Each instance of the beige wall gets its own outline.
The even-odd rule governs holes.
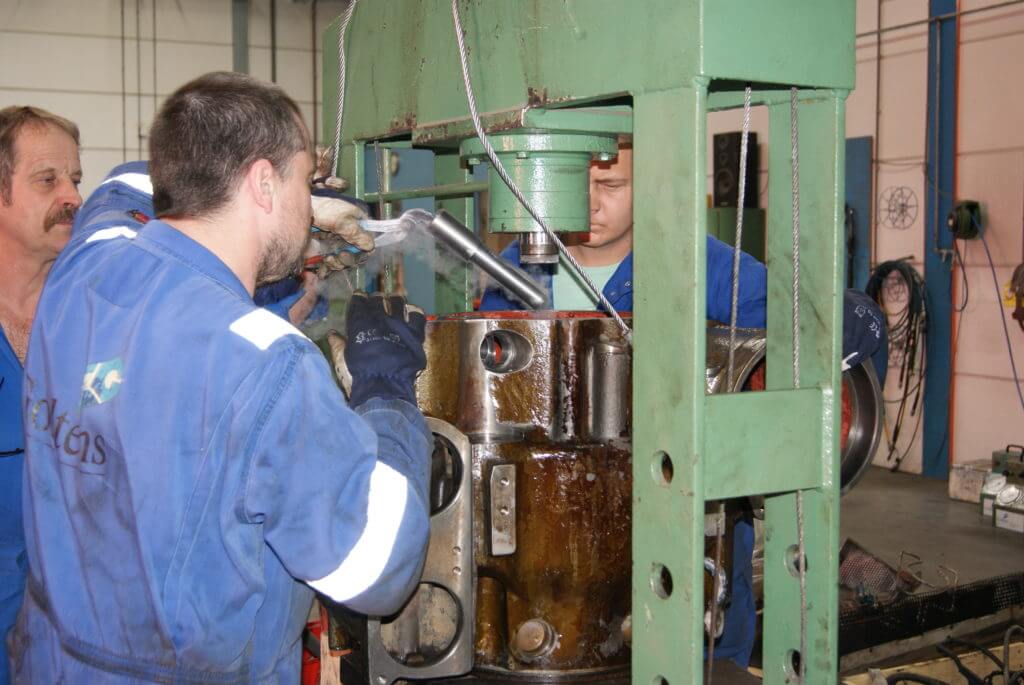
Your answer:
[[[146,135],[155,107],[178,86],[207,71],[232,68],[231,0],[92,0],[86,3],[63,0],[0,0],[0,106],[33,103],[77,121],[82,132],[83,193],[89,193],[114,164],[146,156]],[[301,106],[308,124],[313,125],[314,68],[312,3],[277,0],[277,80]],[[249,57],[251,74],[266,79],[271,77],[270,0],[250,0]],[[323,30],[338,14],[343,4],[338,0],[320,0],[316,18],[317,48]],[[320,102],[319,56],[316,77],[317,98]]]
[[[958,196],[981,201],[986,218],[988,244],[992,254],[1000,287],[1005,287],[1014,268],[1024,260],[1024,100],[1021,69],[1024,64],[1024,5],[964,18],[961,33],[958,152]],[[1024,414],[1013,382],[990,270],[982,245],[972,241],[965,249],[966,270],[970,286],[970,302],[962,317],[956,368],[955,418],[953,456],[956,461],[983,458],[1008,443],[1024,443]],[[1018,372],[1024,371],[1024,333],[1009,316],[1011,309],[1005,309]],[[964,9],[987,6],[990,2],[963,0]]]
[[[960,62],[958,150],[958,198],[981,201],[987,224],[987,237],[1001,288],[1006,285],[1014,267],[1024,259],[1024,89],[1019,87],[1024,60],[1024,9],[1023,5],[963,17]],[[917,199],[917,216],[908,228],[896,229],[876,220],[874,252],[875,262],[912,256],[911,264],[923,274],[923,254],[931,247],[932,226],[925,226],[925,202],[929,186],[924,173],[928,61],[928,33],[926,24],[883,33],[880,44],[875,34],[856,39],[856,87],[847,100],[847,137],[876,136],[878,147],[877,212],[881,196],[891,188],[908,188]],[[980,241],[963,245],[971,299],[962,317],[955,374],[954,429],[951,457],[955,462],[983,458],[1007,443],[1024,443],[1024,414],[1014,388],[990,270]],[[857,0],[857,34],[869,33],[877,28],[881,1],[881,27],[891,27],[928,18],[928,0]],[[902,470],[921,472],[921,431],[911,443],[917,417],[907,416],[898,446],[901,453],[909,448]],[[740,111],[709,115],[708,147],[715,132],[740,129]],[[1024,332],[1009,318],[1011,339],[1020,372],[1024,373]],[[767,140],[767,118],[762,107],[753,111],[752,128],[763,142]],[[761,190],[766,188],[769,150],[761,143]],[[888,399],[898,399],[896,374],[890,372],[886,390]],[[961,0],[963,10],[989,6],[997,0]],[[876,457],[876,464],[887,465],[885,449]],[[876,105],[881,109],[876,131]],[[708,188],[712,180],[709,154]]]
[[[857,34],[867,34],[856,40],[856,86],[847,103],[847,137],[873,136],[876,140],[877,160],[877,185],[875,197],[873,263],[910,256],[910,263],[923,275],[926,235],[931,237],[931,227],[925,227],[926,180],[924,174],[928,61],[928,33],[926,24],[888,32],[880,36],[868,32],[928,18],[928,0],[880,0],[857,0]],[[883,196],[897,188],[908,189],[916,199],[916,217],[906,228],[896,228],[879,219]],[[897,446],[899,455],[906,453],[900,470],[921,472],[921,429],[915,431],[920,414],[906,417]],[[891,365],[886,390],[886,398],[892,400],[900,398],[897,367]],[[874,463],[889,466],[888,451],[883,446]],[[887,407],[890,418],[898,406],[890,403]],[[880,109],[876,131],[876,106]]]
[[[1024,136],[1021,126],[1024,106],[1019,70],[1024,61],[1024,5],[963,17],[961,31],[957,172],[957,198],[981,201],[987,219],[987,237],[1001,287],[1008,281],[1014,267],[1022,261],[1022,223],[1024,215]],[[877,261],[914,255],[913,264],[921,271],[924,251],[931,248],[932,227],[924,224],[925,194],[931,191],[923,169],[928,64],[926,27],[918,26],[884,34],[881,43],[881,89],[876,98],[876,38],[870,35],[857,40],[857,88],[848,101],[847,136],[875,135],[875,106],[880,104],[878,198],[888,187],[908,186],[918,197],[918,218],[910,228],[902,231],[879,224],[875,230]],[[956,368],[952,460],[959,461],[982,458],[1008,442],[1023,442],[1024,415],[1014,387],[991,274],[982,245],[976,241],[962,244],[971,299],[962,316]],[[927,0],[881,0],[883,28],[927,17]],[[877,25],[878,0],[858,0],[858,33],[873,30]],[[1011,319],[1010,336],[1017,359],[1024,361],[1024,335]],[[920,472],[921,458],[919,439],[903,467]],[[990,6],[993,0],[963,0],[962,10]],[[894,377],[886,390],[895,398]]]

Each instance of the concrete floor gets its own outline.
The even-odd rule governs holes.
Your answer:
[[[941,587],[946,585],[936,569],[937,564],[955,569],[962,584],[1024,569],[1024,536],[996,528],[982,521],[978,505],[951,500],[947,492],[947,481],[900,473],[891,473],[886,469],[872,468],[841,502],[841,542],[850,537],[868,551],[897,569],[903,549],[922,558],[922,579]]]

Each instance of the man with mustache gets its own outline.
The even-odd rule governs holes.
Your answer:
[[[313,163],[310,137],[297,106],[279,87],[239,74],[220,72],[200,77],[173,92],[157,113],[150,134],[149,171],[123,169],[86,202],[40,301],[25,370],[27,592],[11,641],[11,670],[18,683],[293,683],[299,681],[301,633],[315,590],[362,613],[384,616],[398,609],[418,582],[427,540],[430,434],[415,404],[414,378],[424,368],[424,316],[408,310],[403,299],[354,295],[348,312],[346,361],[353,380],[347,405],[320,350],[294,326],[253,302],[255,288],[297,272],[309,238]],[[142,224],[137,209],[151,190],[155,218]]]
[[[0,668],[0,685],[8,683],[5,636],[13,624],[22,600],[27,565],[22,519],[22,476],[23,460],[21,396],[22,375],[29,335],[40,294],[50,268],[70,237],[72,221],[82,199],[77,189],[82,177],[79,155],[79,132],[76,125],[64,118],[31,106],[13,106],[0,109],[0,657],[5,667]]]

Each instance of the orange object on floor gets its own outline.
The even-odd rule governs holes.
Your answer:
[[[321,673],[320,659],[318,655],[315,655],[303,646],[302,655],[301,678],[301,685],[319,685]],[[313,634],[319,644],[320,638],[323,631],[323,620],[308,622],[306,628]]]

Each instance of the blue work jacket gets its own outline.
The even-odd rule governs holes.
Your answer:
[[[731,280],[733,252],[732,248],[711,236],[707,237],[707,266],[706,270],[707,318],[728,323],[730,316]],[[742,327],[764,327],[766,323],[767,270],[765,266],[746,253],[741,254],[737,324]],[[603,287],[603,294],[618,312],[633,311],[633,255],[631,251]],[[552,268],[546,265],[520,264],[519,241],[513,241],[500,255],[507,261],[522,268],[542,286],[548,295],[546,307],[558,310],[558,303],[552,303]],[[485,289],[479,309],[483,311],[522,310],[524,306],[494,284]]]
[[[6,666],[7,654],[5,639],[8,632],[13,626],[22,601],[27,569],[22,511],[22,486],[23,454],[21,397],[23,368],[2,329],[0,329],[0,658],[0,685],[10,682]]]
[[[731,575],[731,602],[725,613],[724,631],[715,648],[715,658],[733,661],[744,668],[748,665],[755,638],[756,607],[753,594],[752,565],[754,537],[752,524],[741,520],[735,528],[733,551],[734,564]],[[728,322],[730,317],[731,280],[733,249],[711,236],[707,237],[707,318]],[[765,266],[749,255],[742,253],[740,267],[740,282],[737,317],[739,327],[764,327],[766,323],[767,270]],[[630,252],[604,286],[603,293],[618,312],[631,311],[633,304],[632,254]],[[483,311],[523,309],[521,305],[493,286],[486,290],[479,307]],[[536,278],[549,294],[548,306],[551,306],[551,267],[525,264],[524,269]],[[519,266],[519,242],[513,242],[501,255],[508,261]]]
[[[121,168],[97,190],[78,214],[70,243],[55,262],[37,308],[25,372],[24,425],[26,440],[25,521],[29,567],[28,592],[10,641],[12,671],[21,683],[295,683],[299,680],[301,632],[315,588],[361,613],[386,614],[397,609],[418,581],[428,534],[429,433],[418,409],[400,400],[372,399],[353,409],[346,405],[318,348],[293,326],[255,305],[238,278],[211,252],[160,220],[138,227],[135,214],[147,206],[148,177]]]

